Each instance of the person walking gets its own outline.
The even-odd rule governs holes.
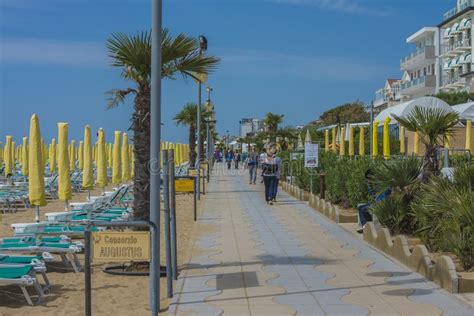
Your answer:
[[[238,150],[237,149],[234,155],[234,165],[235,169],[238,169],[240,160],[241,158],[241,156]]]
[[[282,160],[278,155],[274,155],[274,158],[277,165],[277,169],[275,174],[276,176],[275,182],[274,185],[274,196],[273,201],[276,202],[276,198],[278,191],[279,181],[281,177],[282,167]]]
[[[256,147],[252,147],[250,153],[249,152],[246,162],[247,160],[247,167],[249,171],[249,184],[256,184],[257,171],[258,165],[258,160],[259,158],[255,148]]]
[[[277,163],[274,157],[274,152],[275,152],[274,148],[270,148],[267,152],[267,156],[263,159],[262,168],[262,173],[265,189],[265,199],[268,204],[273,205],[275,197],[275,190],[274,192],[275,187],[276,175],[278,167]]]
[[[231,167],[231,166],[234,156],[234,154],[232,150],[228,150],[226,154],[225,160],[226,158],[227,168],[230,169]]]

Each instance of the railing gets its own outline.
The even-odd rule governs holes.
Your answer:
[[[460,81],[461,77],[460,78],[459,74],[456,74],[454,75],[443,76],[442,79],[442,86],[450,85],[451,84],[458,83]]]
[[[401,89],[404,90],[410,88],[410,87],[418,85],[425,82],[426,80],[426,76],[424,76],[422,77],[416,78],[408,82],[402,83],[401,85]]]
[[[474,6],[474,0],[468,0],[459,5],[459,7],[455,7],[443,14],[443,19],[446,20],[450,18],[463,10],[471,6]]]
[[[426,51],[425,47],[423,47],[408,55],[401,59],[401,63],[403,63],[419,55],[424,53]]]
[[[461,41],[457,41],[452,44],[448,43],[445,43],[441,45],[441,54],[445,54],[455,50],[459,48],[467,48],[471,47],[471,39],[465,39]]]

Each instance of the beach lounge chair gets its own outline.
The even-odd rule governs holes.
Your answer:
[[[0,254],[0,267],[32,265],[36,273],[40,273],[42,275],[45,285],[43,288],[43,292],[49,291],[51,287],[49,280],[46,274],[46,268],[45,261],[51,262],[54,258],[50,253],[44,253],[41,255],[26,256],[22,255],[8,255]]]
[[[44,296],[43,291],[36,278],[35,273],[34,267],[31,265],[21,265],[17,266],[11,265],[13,266],[0,266],[0,286],[11,285],[18,285],[21,289],[24,296],[28,304],[32,306],[34,305],[32,300],[26,288],[28,286],[33,286],[38,294],[38,298],[37,303],[44,301]]]

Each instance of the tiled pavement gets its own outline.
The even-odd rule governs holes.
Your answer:
[[[474,315],[474,310],[433,283],[399,265],[310,208],[303,202],[299,201],[280,190],[278,202],[272,206],[266,204],[263,198],[263,185],[249,185],[246,175],[224,174],[219,168],[212,178],[203,205],[203,211],[199,218],[188,263],[183,268],[169,313],[179,315],[389,315]]]

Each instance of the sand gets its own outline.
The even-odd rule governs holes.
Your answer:
[[[47,274],[52,285],[51,293],[47,295],[43,305],[28,306],[22,295],[19,286],[0,287],[0,316],[15,315],[39,315],[84,315],[84,274],[65,270],[63,265],[59,261],[48,266]],[[148,302],[148,277],[114,276],[102,272],[102,269],[109,264],[93,263],[92,287],[93,315],[149,315]],[[193,215],[193,200],[192,195],[177,195],[178,264],[181,267],[187,258],[186,254],[194,226]],[[34,222],[34,209],[25,209],[13,214],[3,214],[0,224],[0,237],[12,236],[11,223]],[[169,302],[166,296],[166,278],[160,278],[160,303],[163,314],[167,310]],[[63,211],[64,203],[60,201],[49,201],[48,205],[42,208],[42,213],[54,211]],[[164,234],[162,228],[161,259],[162,266],[165,262],[164,241]],[[85,201],[87,194],[83,193],[74,194],[73,201]],[[99,195],[101,191],[94,191],[91,195]],[[83,255],[79,254],[81,261],[83,264]]]

